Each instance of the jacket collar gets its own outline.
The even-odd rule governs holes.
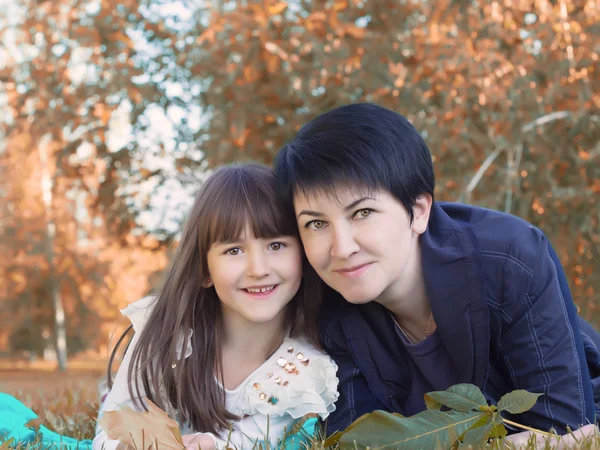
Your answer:
[[[485,290],[485,282],[481,257],[475,236],[464,213],[468,212],[469,206],[451,203],[433,203],[428,229],[421,237],[421,246],[423,271],[427,293],[440,335],[457,369],[461,382],[473,383],[482,388],[487,376],[487,369],[489,358],[490,325]]]

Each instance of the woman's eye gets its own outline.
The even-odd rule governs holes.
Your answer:
[[[354,215],[355,218],[365,218],[369,216],[372,212],[373,210],[369,208],[363,208],[365,209],[358,210]]]
[[[325,223],[322,221],[318,220],[314,220],[312,221],[307,223],[305,226],[307,228],[316,230],[321,229],[325,226]]]
[[[274,242],[270,244],[269,245],[269,249],[274,251],[278,251],[285,247],[285,244],[281,242]]]
[[[234,248],[233,248],[226,251],[225,254],[231,255],[232,256],[236,256],[240,254],[241,253],[241,249],[238,247]]]

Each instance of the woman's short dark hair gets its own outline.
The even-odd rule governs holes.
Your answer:
[[[305,194],[316,191],[334,192],[342,186],[360,188],[369,191],[384,189],[390,192],[406,209],[412,221],[416,197],[427,192],[433,199],[435,180],[430,151],[419,133],[405,117],[395,112],[375,104],[359,103],[336,108],[312,120],[302,127],[296,136],[281,149],[275,159],[274,167],[279,193],[288,206],[292,205],[295,193]]]

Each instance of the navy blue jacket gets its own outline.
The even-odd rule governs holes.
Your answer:
[[[600,338],[586,322],[583,338],[578,317],[560,262],[544,235],[539,229],[512,215],[461,204],[436,202],[433,206],[427,231],[420,238],[423,270],[428,297],[439,333],[458,371],[460,382],[476,384],[491,403],[496,403],[503,394],[518,389],[544,394],[530,411],[510,418],[522,424],[545,430],[553,428],[564,434],[567,425],[574,429],[584,424],[595,422],[596,407],[593,390],[600,398]],[[354,306],[332,291],[327,290],[320,316],[320,330],[324,348],[338,364],[340,397],[327,423],[328,434],[345,428],[361,415],[378,409],[402,413],[402,401],[412,387],[406,349],[398,340],[394,322],[385,308],[375,302]]]

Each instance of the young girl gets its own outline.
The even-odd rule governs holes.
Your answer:
[[[187,448],[201,449],[232,447],[251,449],[257,444],[277,445],[279,440],[299,418],[311,414],[326,418],[334,409],[337,394],[336,366],[330,358],[317,349],[316,314],[320,295],[318,279],[304,258],[293,216],[287,214],[277,199],[272,169],[257,165],[223,167],[209,177],[198,193],[160,294],[139,300],[122,311],[131,321],[135,334],[125,354],[111,390],[102,405],[100,414],[127,404],[140,411],[146,410],[141,398],[147,397],[179,422]],[[93,442],[94,450],[123,448],[127,445],[111,439],[100,429]]]

